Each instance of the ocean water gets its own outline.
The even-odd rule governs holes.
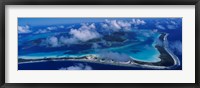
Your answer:
[[[182,66],[182,51],[177,51],[177,47],[182,45],[173,45],[177,41],[182,44],[182,18],[173,18],[175,19],[167,18],[138,18],[140,23],[136,25],[131,23],[130,30],[132,31],[110,31],[117,28],[105,29],[101,27],[104,22],[99,22],[77,23],[64,25],[66,28],[57,28],[60,26],[56,24],[54,25],[50,25],[30,27],[33,33],[26,33],[18,35],[18,59],[39,59],[48,58],[71,57],[79,57],[83,56],[92,55],[101,56],[102,52],[107,53],[116,53],[125,55],[130,57],[135,60],[145,62],[156,62],[160,61],[160,54],[158,50],[154,47],[157,43],[160,33],[164,32],[169,34],[168,39],[169,45],[169,49],[178,57],[181,62],[181,68]],[[100,64],[84,62],[68,61],[49,61],[47,62],[41,62],[18,64],[18,69],[20,70],[31,69],[35,70],[39,69],[44,70],[53,70],[64,69],[75,65],[75,67],[80,65],[75,64],[79,63],[90,66],[91,64],[91,68],[95,70],[99,69],[101,70],[105,69],[112,70],[119,69],[117,70],[136,69],[145,69],[138,67],[128,67]],[[71,30],[77,30],[75,31],[79,36],[83,32],[89,35],[93,36],[96,34],[92,32],[97,32],[98,32],[101,37],[101,40],[93,40],[93,42],[79,41],[78,44],[71,44],[61,45],[60,40],[60,37],[65,37],[65,39],[69,39],[73,37]],[[129,21],[133,20],[129,18],[120,18],[119,20],[124,20],[115,24],[124,23],[124,24],[120,24],[122,29],[125,23],[127,25]],[[44,29],[49,32],[37,34],[38,29]],[[126,38],[126,42],[113,42],[113,40],[118,40]],[[54,30],[47,30],[48,27],[58,27]],[[82,26],[83,30],[89,29],[89,31],[79,31]],[[51,44],[56,44],[61,46],[52,47]],[[93,44],[98,44],[95,46],[99,48],[93,48]],[[48,39],[54,36],[54,39],[48,40]],[[105,36],[110,36],[107,38],[104,39]],[[92,29],[90,28],[95,28],[95,31]],[[102,20],[104,18],[98,18]],[[159,29],[157,26],[159,23]],[[174,30],[173,27],[177,27]],[[144,23],[144,25],[139,25]],[[107,25],[111,25],[116,26],[112,24]],[[169,29],[170,26],[172,29]],[[95,26],[91,24],[95,24]],[[112,21],[115,22],[116,20]],[[66,41],[69,42],[70,40]],[[153,31],[156,30],[156,32]]]
[[[182,66],[182,50],[181,48],[181,53],[180,51],[176,51],[178,50],[170,47],[173,46],[173,43],[178,41],[178,43],[179,41],[181,45],[176,45],[182,48],[182,34],[182,30],[170,30],[172,31],[167,31],[169,34],[168,38],[167,36],[169,44],[172,44],[170,45],[169,45],[169,49],[177,56],[180,62],[181,66],[180,67]]]
[[[154,70],[156,69],[149,68],[133,67],[122,66],[112,65],[106,64],[92,63],[88,62],[72,61],[49,61],[45,62],[40,62],[28,63],[18,64],[18,70],[61,70],[61,71],[66,70]],[[81,67],[83,66],[85,66],[89,67],[89,69],[85,69]],[[170,70],[168,69],[158,69],[161,70]],[[178,70],[176,69],[169,69],[172,70]],[[79,69],[75,69],[76,68],[81,68]],[[74,67],[74,69],[73,68],[71,67]],[[180,69],[179,67],[178,69]]]

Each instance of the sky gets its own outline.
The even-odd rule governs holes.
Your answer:
[[[104,19],[117,19],[115,18],[18,18],[18,24],[19,26],[28,25],[26,24],[34,26],[44,25],[48,25],[61,24],[66,24],[75,23],[90,22],[102,22],[106,20]],[[125,19],[123,18],[116,18],[119,19]]]

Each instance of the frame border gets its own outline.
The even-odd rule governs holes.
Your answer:
[[[199,32],[200,34],[200,0],[151,0],[39,0],[1,0],[0,3],[0,52],[0,87],[3,88],[7,87],[12,88],[24,88],[28,87],[32,88],[36,87],[41,88],[52,88],[57,87],[62,88],[66,87],[73,88],[79,88],[83,87],[86,88],[91,88],[95,87],[99,88],[103,87],[108,88],[112,87],[119,88],[123,87],[130,88],[134,87],[141,88],[158,88],[162,87],[171,88],[199,88],[200,86],[200,75],[199,77],[200,71],[200,62],[198,52],[199,52],[199,48],[198,44],[200,44],[199,37],[200,37]],[[5,34],[5,6],[8,5],[195,5],[195,49],[195,58],[195,83],[117,83],[90,83],[58,83],[54,84],[46,83],[5,83]]]

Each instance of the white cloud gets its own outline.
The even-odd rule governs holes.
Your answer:
[[[175,21],[170,21],[168,25],[167,26],[168,29],[176,29],[178,25]]]
[[[167,25],[167,28],[170,29],[176,29],[176,26],[172,25]]]
[[[109,28],[108,24],[103,24],[102,22],[101,27],[107,29]]]
[[[131,23],[126,21],[118,21],[118,23],[121,27],[122,29],[123,27],[124,31],[130,31],[131,29]]]
[[[178,24],[174,21],[170,21],[171,24],[176,25]]]
[[[54,36],[51,37],[46,39],[46,43],[52,47],[56,47],[60,46],[59,43],[58,38]]]
[[[128,56],[128,55],[120,53],[114,52],[108,52],[104,51],[98,55],[100,55],[100,59],[101,58],[108,60],[112,60],[120,62],[126,62],[132,59]]]
[[[110,23],[111,28],[117,30],[121,29],[121,27],[117,22],[116,20],[111,20]]]
[[[54,26],[46,27],[46,29],[39,29],[39,30],[34,33],[36,34],[47,33],[51,31],[55,30],[59,28],[63,28],[61,29],[66,28],[62,25],[58,26],[59,27]]]
[[[25,26],[18,26],[18,33],[22,33],[20,34],[25,33],[30,33],[31,31],[29,26],[27,25]]]
[[[94,38],[98,38],[100,36],[97,32],[93,32],[88,30],[82,30],[72,29],[70,32],[70,34],[74,35],[73,36],[81,41],[86,41]]]
[[[79,42],[85,42],[89,40],[101,37],[101,34],[98,33],[96,29],[95,23],[90,24],[88,23],[82,23],[80,27],[76,29],[74,29],[72,28],[69,32],[70,36],[68,37],[60,36],[62,37],[54,37],[54,36],[50,38],[46,39],[47,44],[53,47],[58,47],[71,44],[75,44]],[[141,25],[139,24],[144,24],[146,23],[142,20],[138,19],[134,20],[135,22],[130,21],[116,20],[109,20],[105,19],[105,23],[102,23],[101,27],[105,28],[104,30],[120,31],[119,30],[125,31],[129,31],[131,30],[131,26],[133,23],[136,24]],[[54,30],[58,28],[54,26],[50,26],[52,27],[47,27],[46,31],[44,28],[43,30],[41,29],[36,32],[37,33],[42,33],[51,32],[49,31]],[[98,47],[94,43],[93,48]]]
[[[79,30],[87,30],[96,29],[95,23],[90,24],[86,23],[81,23],[81,28],[80,26]]]
[[[99,38],[100,36],[100,34],[95,30],[96,28],[94,24],[89,24],[91,25],[86,24],[82,24],[82,26],[80,28],[76,29],[71,29],[69,33],[70,35],[71,33],[71,37],[63,37],[65,36],[57,37],[53,36],[49,38],[46,39],[43,45],[46,44],[48,45],[46,46],[54,47],[58,47],[66,45],[75,44],[76,44],[81,41],[82,42],[84,42],[91,39],[95,38]]]
[[[136,28],[137,25],[143,25],[147,23],[143,20],[137,19],[132,19],[132,21],[128,21],[118,20],[111,20],[105,19],[105,23],[102,23],[101,26],[102,28],[107,29],[114,31],[131,31],[131,27],[133,24]]]
[[[127,31],[131,30],[131,22],[119,20],[111,20],[105,19],[105,23],[101,24],[101,27],[105,29],[108,29],[114,31],[118,31],[122,30],[123,31]]]
[[[51,36],[53,37],[45,38],[47,39],[40,44],[43,45],[44,45],[48,47],[59,47],[72,44],[76,44],[80,41],[79,40],[73,37],[70,38],[62,36],[60,37]]]
[[[74,38],[75,37],[70,38],[62,36],[59,38],[60,43],[66,45],[72,44],[76,44],[78,41],[78,39]]]
[[[94,23],[93,22],[90,26],[89,24],[89,28],[92,29],[96,29],[96,27]]]
[[[48,33],[49,32],[57,29],[57,27],[53,26],[49,26],[51,27],[46,27],[46,29],[39,29],[39,30],[35,32],[35,34]],[[61,27],[63,26],[59,26],[59,28]]]
[[[50,32],[48,30],[44,29],[39,29],[39,30],[34,33],[37,34],[38,34]]]
[[[135,26],[139,25],[143,25],[147,23],[143,20],[137,19],[132,19],[132,24],[136,25]]]
[[[56,27],[52,27],[54,26],[50,27],[47,27],[47,29],[51,31],[52,30],[56,30],[58,28]]]
[[[175,21],[169,20],[171,21],[166,20],[168,21],[160,22],[156,22],[155,27],[156,25],[156,28],[164,30],[167,29],[177,29],[178,25],[179,24]],[[166,25],[166,27],[162,26],[165,25]],[[161,23],[162,23],[162,24],[161,25]]]
[[[100,37],[100,34],[94,29],[96,28],[94,24],[88,25],[84,24],[78,29],[71,29],[69,33],[70,34],[75,38],[79,40],[84,42],[88,40]]]
[[[92,70],[92,67],[88,65],[85,65],[80,63],[73,66],[70,66],[66,68],[63,67],[58,70]]]
[[[160,29],[165,30],[166,29],[163,25],[162,26],[160,22],[156,22],[155,25],[157,29]]]

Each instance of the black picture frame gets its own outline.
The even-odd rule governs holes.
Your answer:
[[[95,88],[93,87],[100,88],[149,88],[161,88],[159,87],[168,88],[199,88],[200,86],[199,73],[200,75],[200,66],[199,53],[198,55],[199,49],[199,45],[200,23],[200,0],[1,0],[0,3],[1,3],[0,8],[1,12],[0,13],[0,40],[0,87],[5,88],[28,88],[26,87],[33,88],[60,88]],[[6,77],[5,70],[5,43],[5,16],[5,6],[7,5],[195,5],[195,55],[195,83],[117,83],[89,83],[55,83],[57,84],[51,83],[5,83],[5,75]]]

